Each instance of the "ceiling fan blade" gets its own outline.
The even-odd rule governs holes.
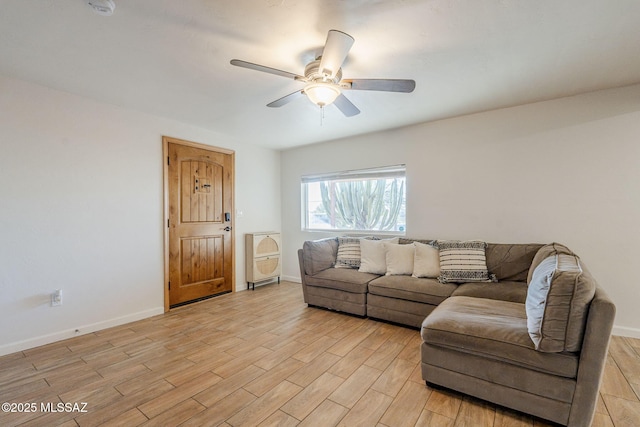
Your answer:
[[[269,107],[280,107],[286,104],[299,98],[304,96],[304,94],[302,90],[300,90],[287,95],[272,102],[266,105]]]
[[[346,79],[340,82],[350,84],[350,89],[355,90],[364,90],[383,91],[396,92],[411,93],[415,88],[416,84],[414,80],[394,79]]]
[[[350,101],[341,93],[334,101],[334,105],[347,117],[351,117],[356,115],[360,113],[360,110]]]
[[[257,64],[237,59],[230,60],[231,65],[245,68],[268,73],[296,80],[308,81],[305,77],[296,74],[281,70]]]
[[[330,30],[323,51],[319,66],[319,72],[328,74],[332,78],[336,76],[354,42],[354,38],[343,32],[335,30]]]

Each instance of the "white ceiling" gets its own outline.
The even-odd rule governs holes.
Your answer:
[[[640,82],[640,0],[135,0],[115,0],[116,10],[112,17],[97,16],[82,0],[2,0],[0,7],[0,73],[116,105],[174,119],[216,131],[231,139],[280,149],[379,130]],[[303,75],[304,65],[321,52],[329,29],[339,29],[356,38],[342,71],[346,78],[403,78],[416,80],[416,90],[409,94],[361,91],[350,91],[345,94],[363,112],[347,119],[333,105],[326,108],[322,124],[320,110],[304,98],[279,108],[266,108],[266,104],[303,87],[301,83],[278,76],[232,66],[228,63],[234,57]]]

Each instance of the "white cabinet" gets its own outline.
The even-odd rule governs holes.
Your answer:
[[[255,289],[255,283],[275,278],[277,278],[280,284],[281,266],[281,241],[279,232],[257,232],[245,234],[245,246],[246,260],[245,258],[247,289],[252,285]]]

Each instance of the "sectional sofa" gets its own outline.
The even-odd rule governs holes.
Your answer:
[[[589,426],[593,417],[615,314],[615,306],[593,278],[580,258],[565,246],[558,244],[499,244],[479,242],[457,242],[402,238],[386,241],[369,238],[337,237],[306,242],[298,252],[304,300],[309,305],[392,322],[421,329],[422,375],[427,384],[449,388],[557,423],[570,426]]]

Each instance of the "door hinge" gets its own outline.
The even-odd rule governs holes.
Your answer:
[[[170,219],[167,219],[167,226],[169,229],[170,225]]]
[[[170,158],[171,157],[167,156],[167,165],[170,165]]]
[[[168,288],[170,291],[171,284],[170,280],[168,283]]]

